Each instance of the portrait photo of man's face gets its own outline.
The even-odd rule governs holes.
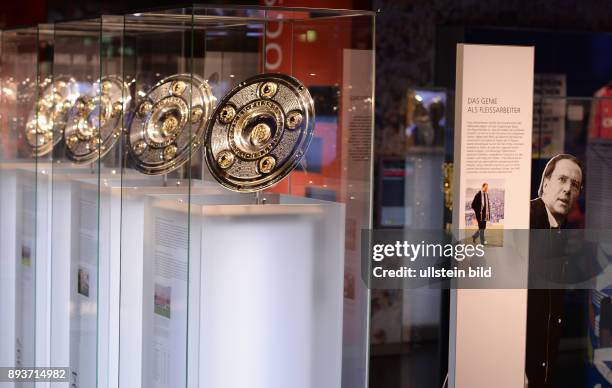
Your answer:
[[[544,178],[542,189],[541,197],[549,210],[554,216],[566,217],[579,197],[582,184],[582,174],[580,166],[573,161],[568,159],[562,159],[557,162],[551,176]]]

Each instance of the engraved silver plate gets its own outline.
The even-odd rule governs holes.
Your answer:
[[[156,84],[135,107],[135,113],[129,129],[128,140],[128,149],[137,169],[145,174],[156,175],[169,173],[189,160],[191,153],[196,151],[201,146],[207,122],[215,107],[216,100],[207,82],[197,76],[188,74],[181,74],[167,77]]]
[[[29,113],[26,126],[26,139],[28,144],[32,149],[33,156],[42,156],[50,152],[53,148],[62,138],[68,113],[79,93],[77,84],[75,80],[69,77],[60,76],[52,80],[48,79],[43,82],[40,87],[40,94],[34,109]]]
[[[124,112],[128,109],[131,98],[128,87],[119,76],[106,76],[93,84],[90,95],[82,95],[78,97],[70,111],[64,133],[67,157],[78,163],[90,163],[104,156],[115,144],[121,135]]]
[[[221,101],[208,125],[206,141],[206,161],[209,169],[217,181],[230,190],[242,192],[258,191],[277,183],[290,173],[299,163],[305,154],[312,138],[314,126],[314,103],[307,88],[298,80],[290,76],[282,74],[261,74],[246,80],[230,91]]]

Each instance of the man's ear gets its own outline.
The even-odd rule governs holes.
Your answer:
[[[546,191],[548,184],[550,180],[550,178],[544,178],[542,188],[542,193],[544,193]]]

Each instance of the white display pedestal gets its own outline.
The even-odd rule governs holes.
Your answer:
[[[172,387],[178,384],[184,384],[186,367],[186,342],[187,338],[186,307],[187,281],[184,276],[175,289],[175,298],[179,289],[184,293],[182,313],[174,312],[172,321],[179,334],[168,331],[173,337],[172,349],[183,349],[172,353],[173,370],[154,369],[153,353],[161,357],[163,344],[157,342],[158,347],[155,351],[152,337],[155,287],[153,278],[156,264],[155,257],[158,248],[165,250],[159,244],[157,233],[163,233],[161,224],[165,222],[166,227],[179,229],[175,237],[174,251],[167,253],[179,268],[165,267],[168,271],[177,273],[185,270],[184,265],[187,260],[189,220],[186,209],[190,198],[184,187],[142,187],[122,190],[122,211],[121,257],[130,259],[123,259],[121,265],[121,287],[120,371],[119,376],[120,386],[138,387]],[[216,184],[194,182],[191,187],[191,200],[202,198],[222,203],[253,202],[255,197],[251,195],[244,196],[228,192]],[[165,219],[154,225],[159,202],[177,204],[182,210],[168,212]],[[190,291],[190,298],[197,298],[197,282],[191,282],[194,289]],[[195,372],[197,377],[196,364],[194,368],[190,368],[190,376]],[[190,377],[188,387],[194,386],[194,380]],[[190,330],[197,330],[197,326],[190,323]],[[197,352],[197,342],[190,341],[190,345],[194,345]]]
[[[37,173],[37,165],[33,163],[3,163],[0,170],[0,316],[6,317],[0,320],[0,366],[23,366],[48,365],[49,310],[48,287],[48,250],[46,250],[48,226],[47,221],[49,185],[45,177]],[[15,386],[12,382],[2,386]],[[41,339],[35,342],[35,338]]]
[[[145,181],[141,175],[121,177],[109,171],[102,171],[99,182],[97,176],[82,170],[69,169],[61,170],[56,168],[53,173],[53,194],[52,295],[53,299],[51,345],[52,352],[51,365],[69,365],[71,369],[71,384],[82,386],[116,387],[118,382],[119,316],[121,216],[121,188],[137,187],[146,184],[163,184],[163,179]],[[70,383],[61,383],[68,387]]]
[[[255,205],[255,195],[241,195],[223,191],[221,195],[191,189],[191,218],[187,217],[188,206],[185,195],[127,195],[124,189],[123,220],[131,220],[129,229],[124,228],[122,235],[121,357],[120,386],[166,388],[184,384],[186,372],[189,387],[341,387],[344,251],[344,205],[301,198],[268,196],[266,205]],[[238,363],[241,369],[238,374],[235,369]]]
[[[343,204],[280,196],[278,204],[235,206],[199,206],[201,243],[200,332],[200,387],[221,388],[282,388],[341,387],[344,254],[344,229],[345,209]],[[239,374],[235,371],[237,364],[240,368]]]
[[[51,339],[52,365],[65,365],[71,367],[70,383],[62,383],[61,386],[68,387],[72,384],[80,387],[96,385],[96,352],[98,309],[98,256],[97,252],[98,226],[98,184],[89,185],[78,181],[79,177],[84,180],[91,179],[92,175],[80,171],[60,170],[56,168],[53,172],[52,237],[52,326]]]
[[[38,162],[37,166],[36,203],[36,235],[35,239],[36,249],[36,360],[36,366],[44,367],[51,365],[51,316],[52,302],[50,288],[51,290],[51,219],[52,199],[51,192],[52,188],[51,175],[48,168],[50,164]],[[37,383],[36,387],[45,388],[50,387],[51,382]]]
[[[3,168],[0,172],[0,297],[0,316],[8,318],[0,320],[0,365],[5,367],[17,365],[16,355],[17,351],[16,346],[16,314],[18,273],[17,246],[22,245],[17,240],[18,200],[21,196],[18,183],[18,175],[16,171]]]
[[[142,270],[142,264],[136,272],[126,272],[126,277],[121,280],[121,268],[122,246],[129,252],[132,248],[131,239],[122,235],[144,228],[144,217],[134,217],[133,210],[144,207],[150,194],[156,193],[161,196],[179,196],[186,191],[186,187],[162,185],[169,183],[161,177],[153,178],[138,174],[120,176],[102,171],[100,179],[82,170],[70,170],[60,171],[56,169],[54,173],[53,200],[53,266],[52,270],[53,300],[52,365],[70,365],[72,369],[71,384],[82,386],[117,387],[119,380],[120,291],[123,284],[127,285],[125,294],[131,297],[133,280]],[[125,254],[124,263],[128,269],[132,262],[131,252]],[[125,359],[131,365],[130,356]],[[134,256],[136,262],[143,262]],[[134,334],[126,334],[130,339]],[[129,307],[126,316],[131,314]],[[140,359],[139,353],[135,358]]]
[[[255,205],[256,195],[230,193],[215,184],[192,184],[190,197],[183,186],[162,187],[163,180],[104,175],[99,179],[84,171],[39,169],[37,191],[27,189],[22,177],[36,179],[34,173],[3,169],[1,176],[2,252],[2,313],[15,316],[16,305],[32,306],[31,329],[37,334],[36,358],[21,365],[69,365],[75,371],[70,383],[54,384],[58,386],[143,387],[173,387],[183,383],[187,372],[189,386],[232,388],[248,385],[254,387],[340,387],[344,256],[344,205],[288,196],[268,196],[266,205]],[[18,365],[14,345],[21,334],[14,320],[1,320],[2,365]],[[19,272],[25,245],[39,251],[35,276]],[[36,230],[36,239],[18,231],[27,219]],[[18,284],[29,280],[32,284],[21,291],[32,303],[19,299]],[[237,356],[245,369],[239,374],[231,373]],[[29,201],[37,207],[28,213],[22,204]],[[191,218],[186,212],[191,199]]]
[[[117,177],[108,177],[100,180],[99,244],[99,278],[98,333],[99,343],[105,346],[98,346],[98,370],[109,371],[103,375],[98,372],[98,386],[121,387],[130,385],[136,375],[140,377],[142,353],[133,351],[132,341],[141,337],[142,326],[135,324],[142,320],[142,315],[134,312],[142,311],[142,282],[143,258],[144,241],[142,235],[145,225],[144,210],[150,206],[150,196],[154,195],[163,198],[187,198],[186,188],[176,184],[176,181],[165,181],[163,177],[148,177],[137,173],[124,176],[123,181]],[[192,185],[192,191],[218,193],[221,189],[216,185],[208,187]],[[120,345],[129,356],[122,358],[120,365]],[[139,305],[134,309],[133,299],[140,300]],[[93,185],[98,183],[92,180],[86,183]],[[134,233],[141,238],[134,237]]]

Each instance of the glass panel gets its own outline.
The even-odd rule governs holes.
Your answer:
[[[100,140],[99,241],[99,262],[98,333],[99,337],[98,352],[98,387],[119,386],[119,329],[121,277],[121,181],[125,139],[121,136],[129,116],[132,102],[129,85],[123,78],[123,16],[102,16],[101,22],[100,65],[100,80],[97,92],[99,96],[98,124]]]
[[[36,338],[36,365],[42,367],[51,365],[51,350],[50,346],[51,328],[51,296],[49,291],[51,287],[51,229],[52,209],[51,204],[52,182],[52,153],[50,149],[46,154],[38,154],[36,158],[36,242],[36,259],[37,263],[36,276],[36,323],[37,327]],[[48,80],[53,77],[53,50],[54,32],[53,25],[41,24],[38,28],[38,52],[36,101],[40,101],[42,86],[48,84]],[[44,139],[45,133],[49,128],[45,121],[44,113],[40,107],[35,116],[39,142]],[[37,106],[32,100],[32,109]],[[52,136],[47,135],[47,140],[52,140]]]
[[[52,195],[52,216],[51,339],[51,365],[70,366],[70,384],[78,386],[98,386],[98,328],[100,284],[100,272],[98,264],[99,236],[99,158],[101,146],[98,128],[99,117],[98,90],[97,81],[100,75],[100,19],[86,21],[57,23],[54,28],[53,76],[41,91],[40,101],[49,108],[44,112],[47,121],[53,125]]]
[[[190,290],[189,229],[189,211],[181,206],[188,206],[192,175],[201,176],[201,157],[192,159],[192,136],[201,131],[202,126],[197,123],[191,124],[192,100],[202,106],[203,93],[207,93],[204,82],[192,76],[192,30],[191,11],[184,9],[163,12],[126,15],[124,19],[122,71],[133,98],[125,127],[126,136],[121,155],[121,285],[119,387],[172,387],[187,386],[187,337]],[[161,203],[171,203],[169,208]]]
[[[0,142],[0,215],[1,219],[0,244],[0,301],[2,319],[0,325],[0,366],[34,366],[36,362],[36,336],[38,328],[36,308],[37,286],[36,207],[36,168],[37,156],[32,149],[40,139],[36,124],[36,112],[35,107],[37,74],[38,34],[37,27],[2,32],[2,65],[2,107],[0,129],[2,134]]]
[[[568,100],[568,130],[573,129],[567,136],[571,139],[576,133],[587,134],[585,157],[581,160],[586,163],[585,196],[584,211],[584,227],[588,229],[609,229],[612,206],[610,195],[612,176],[612,86],[608,84],[599,89],[589,106],[587,101]],[[609,313],[612,294],[612,285],[599,280],[592,290],[588,290],[581,301],[586,303],[577,308],[566,302],[565,317],[572,318],[571,335],[562,337],[560,349],[565,349],[564,345],[572,341],[571,337],[580,337],[585,332],[579,323],[587,322],[587,347],[592,350],[592,357],[586,367],[587,385],[599,383],[603,386],[612,384],[612,377],[610,373],[610,363],[612,359],[610,355],[612,327]],[[580,107],[584,107],[582,116]],[[588,127],[585,125],[588,116]],[[582,350],[583,355],[588,352]]]
[[[436,230],[450,227],[452,206],[452,133],[454,114],[454,95],[452,90],[441,88],[407,86],[394,92],[402,96],[391,103],[389,91],[380,93],[378,108],[378,134],[376,152],[376,200],[374,208],[375,228],[380,229]],[[446,376],[448,337],[448,312],[449,294],[447,290],[409,289],[403,290],[372,290],[372,314],[370,328],[370,387],[397,387],[409,385],[415,381],[424,386],[442,386]]]

